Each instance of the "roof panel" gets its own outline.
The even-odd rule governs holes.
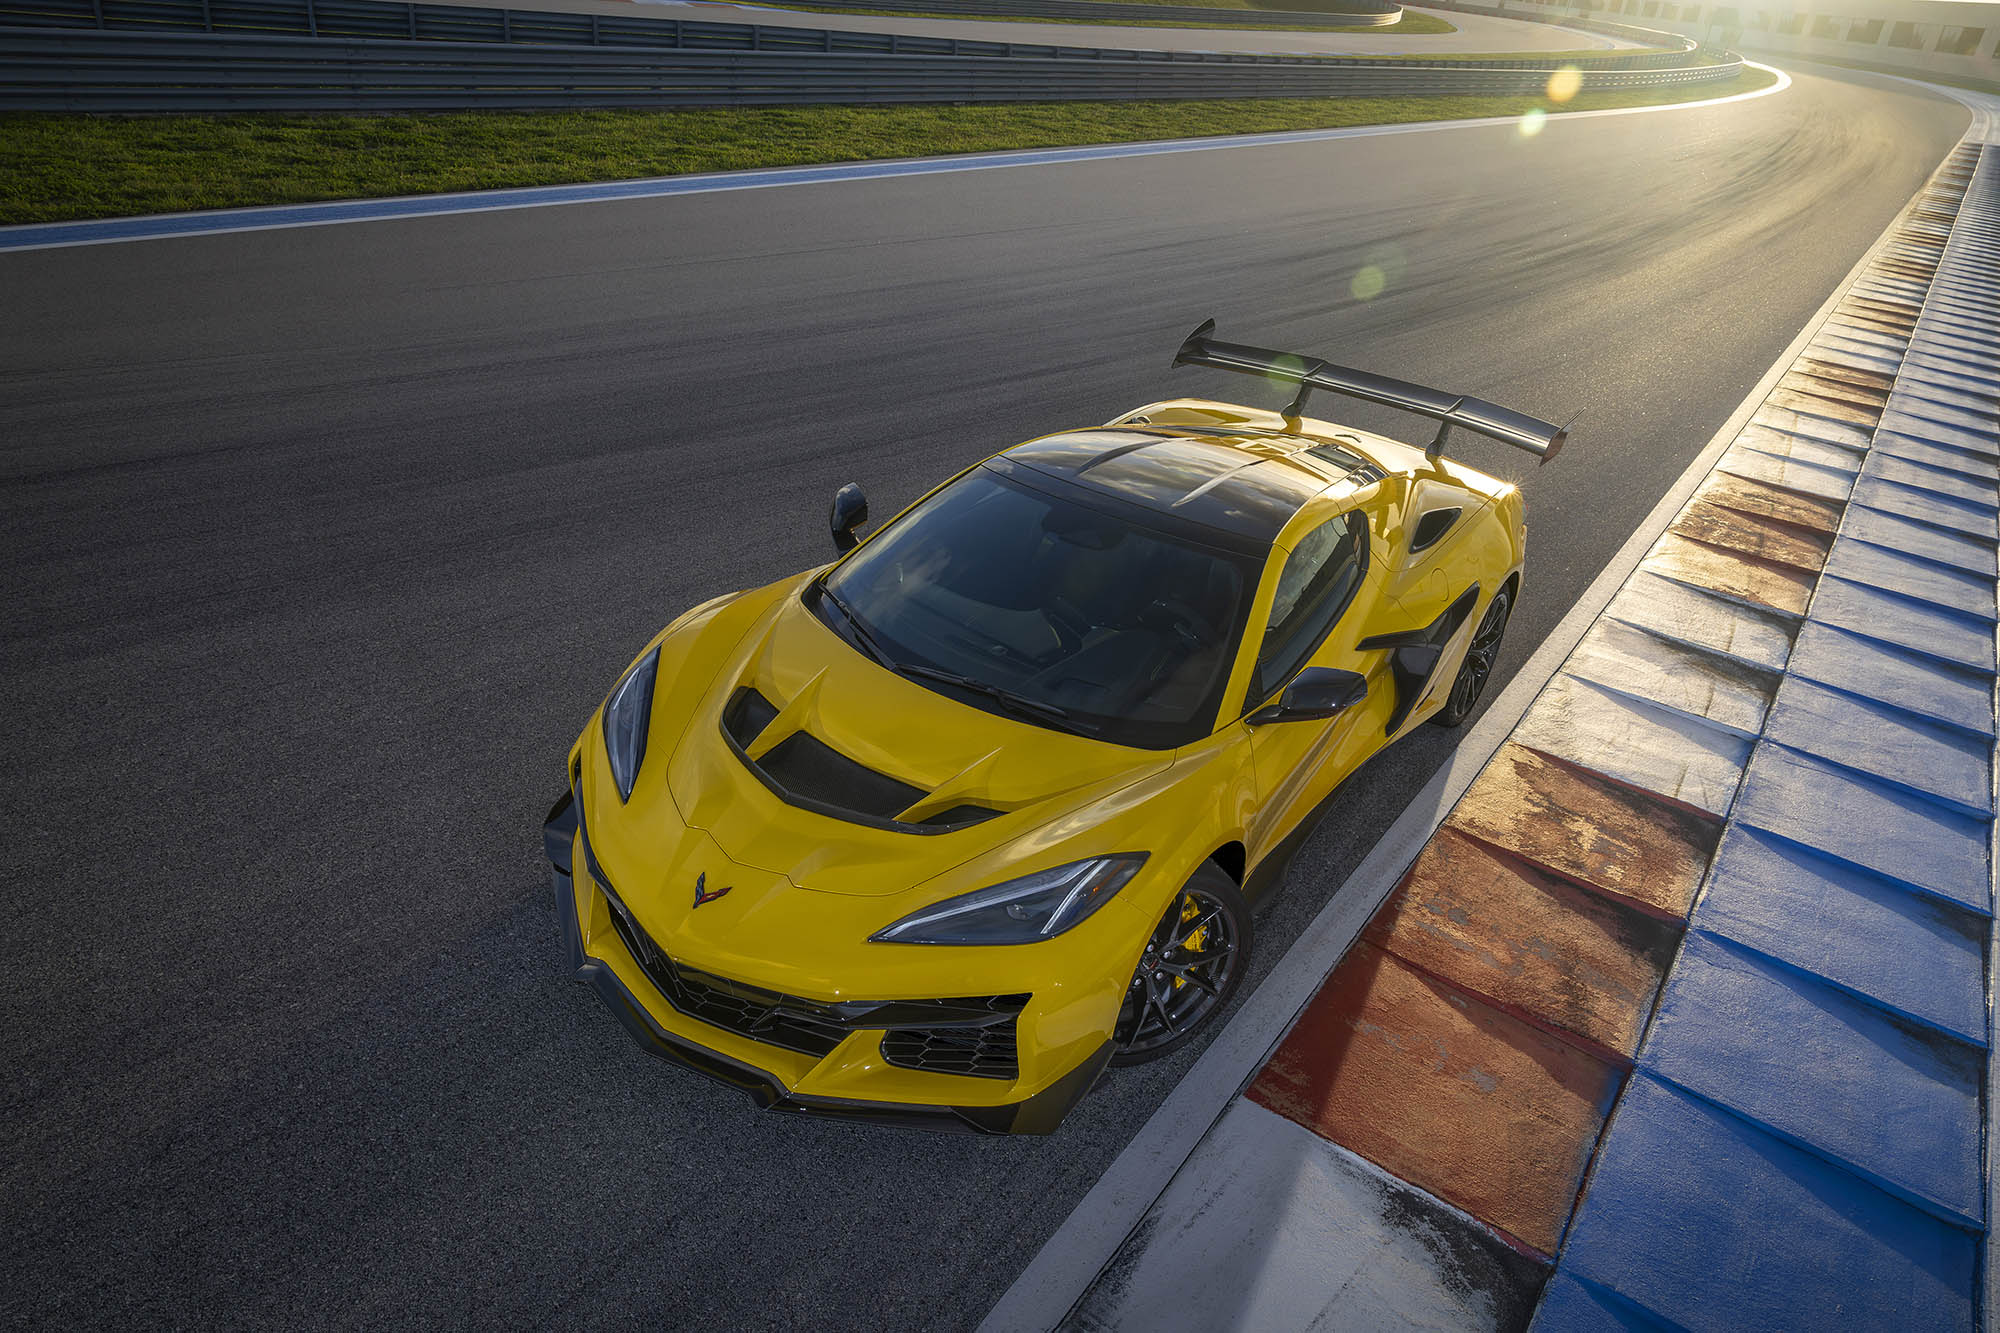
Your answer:
[[[1299,508],[1334,482],[1321,468],[1295,461],[1265,438],[1236,442],[1152,431],[1108,429],[1067,433],[1029,442],[1006,452],[1010,460],[1118,498],[1239,535],[1272,541]]]

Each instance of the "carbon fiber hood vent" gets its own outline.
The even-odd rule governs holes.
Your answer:
[[[722,714],[722,729],[737,757],[775,794],[793,806],[862,824],[917,834],[939,833],[969,827],[997,816],[1001,811],[964,803],[936,812],[917,822],[898,818],[921,802],[931,793],[860,764],[804,731],[793,732],[753,760],[749,753],[754,742],[778,715],[779,709],[754,688],[739,688]]]

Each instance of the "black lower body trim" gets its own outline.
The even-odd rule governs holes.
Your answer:
[[[998,1134],[1045,1135],[1053,1133],[1074,1106],[1089,1092],[1108,1065],[1115,1051],[1115,1041],[1108,1040],[1069,1073],[1046,1089],[1023,1102],[1000,1106],[952,1108],[954,1114],[966,1120],[983,1132]]]
[[[545,855],[553,867],[566,877],[572,874],[572,841],[579,823],[574,791],[567,789],[552,807],[543,826]]]

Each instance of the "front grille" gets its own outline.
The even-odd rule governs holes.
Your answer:
[[[815,1057],[829,1055],[851,1028],[825,1005],[694,970],[677,964],[614,904],[611,914],[615,929],[647,976],[677,1012],[742,1036]]]
[[[851,1031],[890,1027],[882,1041],[883,1056],[891,1064],[923,1071],[1005,1079],[1017,1078],[1016,1017],[1029,998],[1026,994],[965,998],[844,1003],[836,1006],[777,992],[690,968],[671,959],[628,915],[616,898],[607,893],[613,927],[642,971],[677,1012],[750,1039],[819,1058],[827,1056]],[[902,1026],[928,1019],[946,1024],[933,1027]]]
[[[1012,1080],[1019,1076],[1015,1019],[1009,1018],[990,1026],[974,1028],[944,1028],[899,1030],[886,1033],[881,1047],[885,1060],[892,1065],[927,1072]]]
[[[884,1058],[891,1065],[928,1072],[1012,1080],[1018,1076],[1017,1018],[1028,997],[1022,994],[951,1002],[960,1006],[984,1008],[1004,1016],[983,1025],[903,1028],[886,1032],[881,1045]]]

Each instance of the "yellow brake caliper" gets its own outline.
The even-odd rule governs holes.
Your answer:
[[[1194,931],[1179,942],[1181,950],[1187,954],[1198,954],[1205,940],[1206,927],[1202,926]],[[1183,928],[1190,919],[1199,917],[1200,913],[1198,906],[1191,896],[1184,901],[1181,922]],[[1188,984],[1184,978],[1176,976],[1171,983],[1176,991]]]

